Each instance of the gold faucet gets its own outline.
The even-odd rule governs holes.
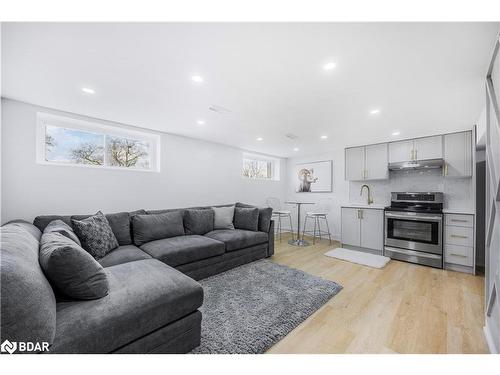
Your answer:
[[[371,197],[370,188],[368,185],[365,184],[361,186],[360,196],[362,196],[363,192],[363,190],[366,186],[368,194],[367,199],[368,205],[372,204],[373,202],[373,198]]]

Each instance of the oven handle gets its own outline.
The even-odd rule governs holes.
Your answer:
[[[409,220],[419,221],[423,220],[441,222],[442,220],[442,216],[413,216],[407,215],[395,214],[391,212],[386,212],[385,215],[386,217],[402,219]]]

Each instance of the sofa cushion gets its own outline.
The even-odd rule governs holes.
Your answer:
[[[187,209],[184,215],[184,225],[187,235],[203,235],[213,230],[214,230],[214,211],[211,209]]]
[[[98,261],[103,267],[108,267],[128,262],[146,259],[150,259],[152,257],[137,247],[133,245],[123,245],[125,246],[120,246],[109,253]]]
[[[34,225],[43,233],[47,225],[51,222],[55,220],[61,220],[70,226],[72,226],[71,219],[71,215],[41,215],[34,218],[33,225]]]
[[[268,234],[260,231],[256,232],[239,229],[235,229],[233,230],[215,230],[206,234],[205,236],[219,241],[224,242],[226,251],[232,251],[263,243],[267,243],[268,239]]]
[[[241,229],[253,231],[258,231],[259,210],[255,207],[256,208],[248,208],[236,207],[234,214],[234,228]]]
[[[108,221],[108,223],[112,230],[116,238],[119,245],[131,244],[130,216],[128,212],[121,212],[119,213],[106,214],[105,216]],[[82,221],[94,215],[73,215],[70,219]]]
[[[181,236],[185,234],[183,223],[183,215],[182,211],[167,212],[169,213],[156,214],[136,215],[132,217],[132,222],[133,236],[135,245],[139,246],[147,242],[178,236]]]
[[[214,212],[214,229],[234,229],[233,221],[234,217],[234,210],[235,206],[230,206],[226,207],[211,207]]]
[[[259,211],[259,225],[258,230],[264,232],[268,233],[270,228],[271,221],[272,215],[272,208],[270,207],[257,207]],[[236,202],[236,207],[250,208],[255,206],[250,205],[238,202],[237,204]]]
[[[174,269],[154,259],[147,259],[134,262],[129,262],[106,268],[105,271],[109,280],[109,294],[100,300],[60,302],[57,305],[57,334],[50,349],[52,353],[108,353],[121,347],[195,311],[203,303],[203,289],[197,282]]]
[[[41,239],[40,246],[39,262],[45,274],[55,288],[66,296],[72,298],[86,300],[100,298],[104,296],[108,293],[108,281],[103,268],[90,254],[70,239],[60,233],[54,232],[44,232]]]
[[[111,228],[107,219],[102,212],[98,211],[96,215],[87,218],[82,220],[78,220],[72,219],[72,222],[74,230],[81,242],[83,248],[92,255],[95,259],[99,259],[103,257],[112,250],[118,247],[118,242]]]
[[[224,254],[224,243],[204,236],[196,235],[186,235],[159,240],[150,242],[142,245],[140,248],[154,258],[159,260],[173,267],[184,264],[219,255]]]
[[[56,331],[56,302],[54,293],[39,264],[39,243],[35,235],[39,230],[31,224],[21,223],[11,223],[0,227],[0,283],[1,289],[0,293],[1,313],[0,342],[7,340],[14,342],[52,342]],[[31,226],[30,230],[26,226]]]
[[[44,233],[59,233],[64,236],[76,243],[79,246],[81,246],[81,243],[79,239],[70,226],[61,220],[59,219],[53,221],[46,226],[44,230]]]

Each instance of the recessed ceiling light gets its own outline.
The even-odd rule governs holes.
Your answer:
[[[320,138],[323,140],[327,139],[329,137],[326,135],[322,135]]]
[[[329,62],[324,65],[323,64],[323,68],[326,72],[327,71],[333,70],[336,66],[337,65],[333,62]]]
[[[82,87],[81,89],[84,93],[89,94],[95,94],[95,90],[87,87]]]
[[[192,81],[196,83],[202,83],[204,81],[203,77],[202,77],[198,75],[193,75],[191,78]]]
[[[299,151],[299,148],[296,147],[292,150],[296,152]]]
[[[375,114],[379,114],[380,113],[380,109],[374,109],[370,111],[370,114],[375,115]]]
[[[392,131],[392,136],[396,136],[400,135],[400,131],[394,131],[393,133]]]
[[[256,140],[259,141],[263,141],[263,138],[261,137],[257,137]]]
[[[201,120],[197,120],[196,123],[199,125],[204,125],[207,123],[205,121],[200,119]]]

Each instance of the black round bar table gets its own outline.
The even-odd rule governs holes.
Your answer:
[[[298,219],[297,226],[297,238],[294,240],[292,239],[288,241],[289,244],[295,246],[301,246],[299,247],[309,246],[310,244],[302,238],[301,240],[300,237],[300,223],[301,209],[301,205],[311,205],[315,203],[307,202],[287,201],[284,203],[288,204],[292,205],[292,204],[297,206],[297,215]]]

